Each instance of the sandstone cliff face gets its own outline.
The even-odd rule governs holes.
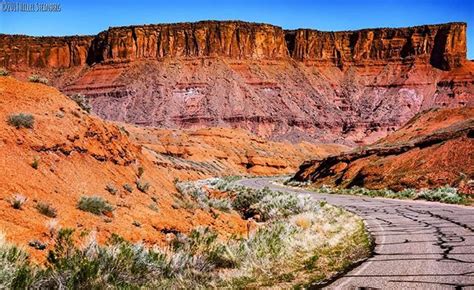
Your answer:
[[[62,67],[79,66],[88,63],[131,61],[141,59],[152,59],[190,57],[225,57],[237,59],[275,59],[291,57],[298,60],[311,61],[336,65],[353,64],[364,65],[370,62],[409,61],[418,58],[429,61],[433,66],[447,70],[460,66],[466,57],[466,23],[452,23],[440,25],[430,25],[396,29],[370,29],[340,32],[327,32],[305,29],[285,31],[278,27],[266,24],[259,24],[236,21],[202,21],[204,22],[135,26],[111,28],[94,36],[60,37],[37,37],[0,35],[0,45],[2,52],[0,56],[1,64],[9,69],[22,66],[33,67]]]
[[[0,35],[0,65],[12,70],[30,68],[68,68],[74,66],[80,66],[85,65],[89,52],[91,41],[95,38],[92,36],[52,37],[35,37],[16,35]]]
[[[31,73],[39,73],[47,76],[53,84],[68,94],[81,93],[89,97],[96,114],[108,119],[150,126],[189,128],[220,126],[244,128],[262,136],[280,140],[336,141],[351,144],[372,142],[397,128],[421,110],[436,107],[474,106],[474,65],[466,59],[466,23],[453,23],[394,29],[371,29],[343,32],[325,32],[303,29],[287,32],[276,26],[235,21],[206,21],[195,23],[165,24],[111,28],[92,37],[48,37],[42,38],[0,35],[0,66],[4,66],[19,78],[25,78]]]
[[[315,30],[301,29],[287,32],[286,37],[292,57],[299,60],[333,64],[337,66],[342,66],[350,64],[361,65],[384,63],[393,61],[404,62],[410,62],[416,59],[431,63],[435,67],[447,70],[460,66],[466,57],[466,23],[450,23],[442,25],[429,25],[398,29],[367,29],[355,31],[333,32],[324,32]]]
[[[242,22],[200,22],[192,23],[153,25],[112,28],[99,34],[92,44],[92,50],[94,57],[90,60],[95,62],[108,61],[130,61],[140,59],[152,59],[192,57],[226,57],[238,59],[260,59],[265,58],[274,59],[283,58],[288,56],[283,30],[281,28],[265,24],[254,24]]]

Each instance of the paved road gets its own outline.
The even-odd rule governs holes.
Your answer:
[[[311,195],[314,199],[325,200],[332,204],[343,207],[359,215],[366,221],[367,227],[375,240],[375,252],[373,256],[363,263],[329,285],[328,289],[356,289],[360,288],[397,289],[474,289],[474,208],[421,201],[410,201],[352,196],[321,194],[314,193],[300,189],[292,189],[273,183],[274,179],[270,178],[255,178],[238,181],[242,185],[257,188],[267,186],[272,189]]]

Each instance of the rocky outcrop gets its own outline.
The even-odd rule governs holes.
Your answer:
[[[237,59],[275,59],[284,58],[288,56],[283,30],[278,27],[266,24],[256,24],[236,21],[228,22],[206,21],[205,22],[151,25],[112,28],[99,34],[93,41],[91,51],[94,55],[89,58],[89,62],[103,62],[131,61],[141,59],[183,58],[196,57],[225,57]]]
[[[446,70],[461,66],[466,58],[466,23],[450,23],[441,25],[429,25],[397,29],[389,28],[356,30],[358,31],[327,32],[305,29],[300,29],[286,32],[286,38],[289,45],[291,56],[296,59],[306,61],[312,61],[324,64],[330,64],[338,66],[351,65],[357,65],[361,66],[373,64],[384,64],[388,62],[411,62],[418,60],[431,64],[435,67]]]
[[[67,94],[82,93],[90,99],[95,113],[104,118],[142,125],[172,128],[197,128],[219,126],[244,128],[264,137],[269,137],[276,140],[342,142],[352,145],[371,142],[391,132],[420,111],[434,107],[474,106],[474,64],[466,59],[466,23],[453,23],[393,29],[387,28],[340,32],[326,32],[304,29],[286,31],[276,26],[235,21],[204,21],[195,23],[163,24],[111,28],[94,36],[58,37],[36,37],[0,35],[0,66],[6,67],[16,77],[26,79],[30,73],[39,73],[49,78],[51,83]]]
[[[236,59],[276,59],[292,57],[297,60],[312,61],[340,66],[347,64],[364,65],[371,62],[408,61],[418,58],[429,61],[433,66],[447,70],[460,66],[466,58],[466,23],[452,23],[440,25],[430,25],[396,29],[370,29],[340,32],[328,32],[306,29],[285,31],[277,26],[236,21],[202,21],[204,22],[134,26],[111,28],[94,36],[58,37],[37,37],[0,35],[1,64],[9,69],[23,66],[60,68],[96,63],[130,61],[142,59],[152,59],[194,57],[226,57]]]
[[[448,185],[461,187],[470,180],[474,179],[474,127],[474,108],[463,108],[461,109],[453,109],[431,110],[418,115],[399,130],[372,145],[349,152],[316,160],[306,161],[301,165],[299,170],[292,179],[296,181],[309,181],[318,187],[324,184],[346,188],[357,186],[373,189],[389,188],[395,190],[401,190],[405,188],[423,188],[438,187]]]
[[[0,35],[0,65],[12,70],[19,70],[29,68],[69,68],[75,66],[81,66],[86,65],[93,36],[52,37],[35,37],[16,35]]]

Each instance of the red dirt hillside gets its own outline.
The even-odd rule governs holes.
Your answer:
[[[186,209],[181,195],[177,194],[173,181],[203,178],[217,175],[240,174],[282,174],[295,169],[305,158],[324,155],[343,151],[343,146],[301,144],[296,146],[282,143],[271,143],[240,130],[234,134],[228,129],[214,129],[183,132],[131,126],[106,121],[82,111],[74,102],[54,88],[41,84],[22,82],[10,77],[0,77],[0,229],[7,234],[7,238],[21,245],[27,245],[29,241],[37,239],[45,243],[49,243],[49,230],[47,225],[51,219],[39,213],[36,207],[39,203],[50,203],[57,211],[58,227],[70,227],[82,232],[97,230],[99,241],[103,241],[114,232],[130,240],[148,243],[162,242],[170,232],[186,232],[200,225],[213,227],[223,236],[246,232],[246,223],[236,214],[210,212],[197,209]],[[108,201],[115,209],[112,214],[98,216],[78,209],[77,204],[81,196],[100,196]],[[33,128],[16,128],[8,123],[9,117],[20,113],[31,114],[34,118]],[[15,195],[22,195],[28,199],[21,209],[14,209],[10,203]],[[134,183],[138,180],[150,183],[150,190],[141,192]],[[126,183],[134,189],[131,193],[124,189]],[[32,250],[35,256],[45,252]],[[117,191],[107,190],[108,184]],[[243,152],[248,152],[241,158],[237,156]]]
[[[36,211],[35,206],[38,202],[49,203],[57,210],[57,220],[60,226],[74,228],[80,231],[96,230],[101,241],[114,232],[134,241],[142,240],[151,243],[164,240],[167,232],[178,231],[186,232],[198,225],[208,225],[215,228],[222,233],[243,233],[247,224],[236,214],[219,213],[219,218],[215,219],[210,213],[198,209],[191,211],[175,206],[177,197],[172,179],[181,177],[177,172],[155,164],[147,159],[141,152],[140,146],[133,144],[123,132],[115,125],[89,115],[83,111],[73,102],[53,88],[44,85],[20,82],[12,78],[1,77],[0,82],[0,160],[0,228],[7,233],[7,238],[25,245],[31,240],[36,239],[48,243],[48,231],[47,224],[50,219]],[[84,195],[97,195],[106,199],[116,208],[111,216],[99,216],[76,209],[78,199]],[[24,128],[18,129],[7,124],[7,117],[21,112],[33,115],[35,121],[33,129]],[[145,193],[138,190],[135,185],[140,167],[144,169],[142,180],[150,183],[150,189]],[[27,200],[20,210],[14,209],[9,202],[15,194],[22,194]],[[108,184],[113,185],[118,191],[114,194],[109,193],[105,188]],[[122,187],[127,183],[134,188],[130,194]],[[32,164],[35,159],[39,160],[37,169],[33,168]],[[156,204],[157,211],[150,209],[151,204]],[[140,223],[141,227],[133,226],[134,221]],[[197,177],[192,171],[186,175]]]
[[[474,178],[474,107],[453,109],[434,109],[418,114],[397,131],[373,144],[350,152],[328,157],[323,159],[308,161],[302,164],[293,179],[299,181],[310,181],[318,186],[324,184],[348,188],[354,186],[359,186],[374,189],[389,188],[395,190],[400,190],[406,188],[432,188],[447,185],[459,187],[468,191],[466,184]]]

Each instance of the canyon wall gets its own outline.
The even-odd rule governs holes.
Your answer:
[[[446,70],[461,66],[466,57],[466,23],[450,23],[441,25],[429,25],[397,29],[385,28],[338,32],[324,32],[315,30],[301,29],[286,32],[286,37],[292,57],[299,60],[320,62],[341,66],[349,64],[364,65],[375,63],[382,64],[395,61],[410,62],[416,59],[429,63],[438,68]]]
[[[436,67],[447,70],[460,66],[466,58],[466,23],[451,23],[439,25],[429,25],[406,28],[387,28],[337,32],[326,32],[308,29],[289,30],[285,31],[277,26],[236,21],[205,21],[195,23],[162,24],[111,28],[94,36],[50,37],[33,37],[14,35],[0,35],[0,64],[6,68],[27,67],[67,67],[104,62],[131,61],[141,59],[152,59],[194,57],[225,57],[239,59],[278,59],[291,57],[297,60],[312,61],[340,66],[346,63],[363,65],[371,61],[410,61],[417,57],[429,62]]]
[[[434,107],[474,106],[474,91],[473,62],[466,60],[466,23],[453,23],[392,29],[386,28],[336,32],[325,32],[307,29],[285,30],[277,26],[236,21],[205,21],[194,23],[163,24],[110,28],[95,36],[39,37],[0,35],[0,67],[4,67],[21,80],[35,72],[48,77],[53,85],[68,94],[83,93],[90,99],[95,113],[105,118],[142,125],[172,128],[199,128],[213,126],[244,128],[262,136],[278,140],[340,142],[350,144],[371,142],[393,131],[419,111]]]

